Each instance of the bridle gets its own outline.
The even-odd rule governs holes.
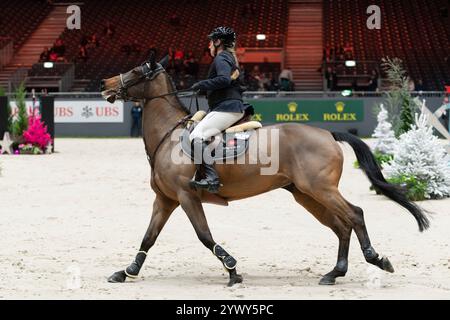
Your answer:
[[[125,101],[135,101],[135,99],[129,97],[127,93],[128,89],[138,84],[143,81],[150,81],[152,80],[161,73],[166,71],[161,64],[157,63],[155,68],[152,68],[150,63],[146,62],[139,67],[141,70],[141,75],[131,80],[124,79],[124,74],[119,74],[120,84],[117,94],[116,93],[117,98],[121,99]],[[175,95],[179,93],[191,91],[190,89],[184,89],[182,90],[175,90],[175,91],[160,95],[147,98],[145,99],[149,100],[153,100],[154,99],[172,95]]]
[[[161,73],[166,71],[161,64],[157,63],[154,69],[148,61],[140,66],[141,75],[131,80],[124,79],[124,74],[119,74],[120,84],[119,88],[116,97],[125,101],[135,101],[129,97],[127,93],[128,89],[138,84],[143,81],[150,81],[152,80]],[[177,122],[163,137],[159,142],[156,147],[152,156],[146,148],[147,157],[152,168],[154,173],[154,159],[158,150],[164,142],[169,136],[178,126],[187,122],[191,117],[190,113]],[[193,91],[190,89],[184,89],[182,90],[176,90],[172,92],[146,98],[146,100],[151,100],[159,98],[162,98],[184,92]],[[197,95],[198,94],[194,93],[193,98],[195,95],[197,111],[199,110],[198,104]],[[144,143],[146,146],[145,139],[144,139]]]

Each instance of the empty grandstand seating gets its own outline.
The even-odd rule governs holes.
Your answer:
[[[263,33],[269,35],[266,41],[257,43],[254,38],[244,36],[239,46],[255,46],[278,47],[282,46],[283,38],[287,24],[287,2],[282,0],[241,1],[223,2],[201,0],[197,1],[163,1],[159,0],[148,2],[133,0],[127,1],[108,0],[88,1],[81,6],[83,17],[82,22],[83,26],[81,30],[66,30],[62,36],[66,44],[66,55],[69,60],[74,60],[77,56],[80,42],[83,36],[90,36],[95,32],[99,41],[99,47],[88,49],[88,58],[85,62],[78,60],[76,64],[76,79],[95,79],[90,86],[89,90],[98,90],[98,80],[128,70],[143,62],[147,57],[149,47],[156,47],[160,57],[169,47],[174,49],[179,48],[186,53],[191,52],[200,60],[204,49],[208,45],[206,35],[215,27],[222,24],[233,26],[239,35]],[[140,44],[142,50],[128,55],[122,50],[123,46],[130,44],[135,40]],[[107,37],[103,35],[104,25],[108,21],[115,27],[115,33],[113,37]],[[254,14],[243,16],[243,10],[247,3],[253,3]],[[170,25],[170,17],[175,14],[179,17],[180,25]]]
[[[14,41],[14,47],[16,51],[31,34],[52,9],[46,0],[15,0],[13,1],[2,1],[0,12],[0,37],[11,37]]]
[[[448,18],[442,17],[441,8],[447,5],[447,0],[426,1],[414,0],[381,0],[377,1],[365,0],[330,0],[324,2],[324,46],[343,46],[348,40],[354,48],[356,60],[379,61],[384,57],[397,57],[402,59],[410,77],[416,81],[422,78],[427,90],[443,90],[443,83],[450,83],[450,70],[445,59],[450,53],[450,31]],[[366,10],[368,6],[374,4],[379,5],[381,10],[381,30],[369,30],[366,26],[367,15]],[[366,73],[371,72],[363,64],[362,69],[357,71]]]

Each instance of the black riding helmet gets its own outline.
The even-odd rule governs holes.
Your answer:
[[[220,40],[221,40],[223,45],[226,47],[232,47],[236,41],[237,36],[233,29],[229,27],[220,26],[220,27],[215,28],[208,36],[209,39],[213,41]]]

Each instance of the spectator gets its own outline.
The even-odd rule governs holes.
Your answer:
[[[87,61],[88,57],[87,51],[86,47],[80,44],[79,47],[79,49],[77,59],[79,59],[85,62]]]
[[[378,73],[375,69],[373,70],[372,70],[369,82],[368,90],[371,91],[376,91],[378,87],[378,81],[379,77]]]
[[[90,37],[88,41],[89,42],[88,46],[92,48],[96,47],[99,47],[99,43],[96,33],[93,33]]]
[[[450,104],[449,97],[447,96],[444,97],[443,106],[445,106],[445,107],[442,113],[441,118],[443,124],[450,133],[450,126],[449,122],[450,114]]]
[[[408,86],[408,90],[411,91],[416,91],[415,84],[415,82],[410,78],[409,77]]]
[[[197,79],[197,77],[199,69],[199,65],[197,61],[192,54],[191,52],[188,56],[189,58],[184,62],[185,66],[186,74],[193,77],[195,79]]]
[[[50,51],[48,47],[45,47],[43,51],[40,55],[39,62],[45,62],[49,60],[50,52]]]
[[[285,91],[292,91],[294,86],[293,85],[293,75],[291,70],[284,68],[286,69],[283,69],[279,76],[279,82],[280,90]]]
[[[87,38],[86,34],[83,34],[81,39],[80,41],[80,45],[85,46],[87,46],[89,42],[88,37]]]
[[[178,47],[175,51],[174,56],[174,60],[183,60],[184,56],[184,52],[180,49]]]
[[[51,50],[49,56],[49,61],[53,62],[57,62],[58,58],[58,54],[53,50]]]
[[[57,39],[53,47],[53,51],[59,56],[57,57],[64,57],[66,48],[65,47],[64,43],[62,39]]]
[[[333,68],[329,66],[326,71],[325,73],[325,77],[327,85],[326,86],[327,90],[332,90],[333,86],[334,88],[333,79]]]
[[[142,130],[142,113],[143,109],[140,103],[141,102],[135,102],[131,110],[132,120],[132,125],[130,135],[132,137],[137,137],[142,135],[141,128]]]
[[[263,73],[260,80],[259,87],[259,91],[268,91],[271,84],[271,78],[269,73]]]
[[[418,79],[417,82],[415,89],[415,90],[419,92],[424,91],[425,91],[425,87],[423,83],[423,80],[422,79]]]
[[[148,58],[152,53],[156,58],[158,51],[156,47],[153,43],[150,43],[148,47],[147,53],[146,54]],[[170,58],[170,48],[169,50],[169,60]]]

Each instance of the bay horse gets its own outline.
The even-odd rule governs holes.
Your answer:
[[[148,61],[126,73],[102,80],[102,96],[110,102],[117,100],[144,100],[143,121],[143,137],[145,148],[151,167],[151,179],[150,184],[156,195],[151,220],[134,261],[124,270],[116,272],[108,278],[108,282],[124,282],[127,277],[133,278],[137,277],[146,257],[172,212],[179,206],[184,210],[193,226],[200,241],[218,258],[229,273],[228,287],[243,281],[243,277],[237,273],[236,266],[237,262],[227,251],[215,242],[211,234],[203,208],[202,202],[225,203],[261,194],[279,188],[283,188],[291,193],[296,201],[337,235],[339,242],[337,263],[333,269],[322,277],[319,283],[325,285],[335,284],[337,277],[342,277],[347,273],[349,246],[352,230],[355,231],[366,261],[388,272],[395,272],[387,257],[380,257],[371,244],[361,208],[350,203],[339,193],[338,186],[343,168],[343,153],[337,142],[348,142],[353,149],[362,170],[377,190],[409,211],[417,222],[421,232],[429,227],[429,221],[422,209],[407,199],[403,189],[386,181],[370,149],[362,140],[348,133],[330,132],[326,130],[302,124],[279,124],[263,127],[269,130],[279,130],[279,171],[272,175],[260,175],[261,164],[216,164],[217,171],[223,184],[218,193],[213,195],[205,191],[191,189],[189,183],[196,170],[195,164],[189,160],[186,164],[174,164],[171,160],[171,152],[179,142],[168,138],[177,127],[184,126],[189,116],[189,112],[176,95],[177,91],[164,67],[167,62],[167,57],[158,63],[152,55]],[[260,131],[256,130],[250,139],[256,139]]]

